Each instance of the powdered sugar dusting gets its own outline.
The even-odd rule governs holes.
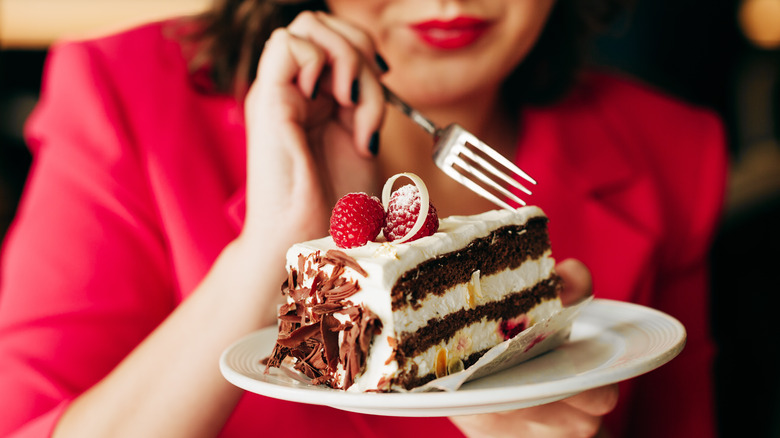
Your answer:
[[[407,184],[400,188],[394,192],[399,201],[407,205],[412,205],[415,201],[419,204],[418,190],[415,190],[415,185]]]
[[[382,204],[388,207],[394,182],[401,177],[407,177],[413,181],[418,190],[419,196],[419,210],[417,218],[413,227],[405,233],[403,237],[394,241],[394,243],[403,243],[414,237],[419,230],[424,226],[428,215],[430,199],[427,187],[420,177],[413,173],[406,173],[395,174],[387,180],[383,188],[382,197]],[[410,204],[416,197],[413,190],[408,189],[409,193],[401,193],[400,195],[405,196],[404,200],[408,200]],[[403,186],[400,190],[407,186]]]

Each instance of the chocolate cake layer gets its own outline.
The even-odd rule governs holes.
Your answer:
[[[396,385],[408,390],[424,385],[437,378],[434,372],[423,376],[417,376],[418,368],[416,364],[413,364],[409,372],[399,374],[396,378],[392,380],[391,385]],[[486,353],[491,349],[486,349],[481,351],[473,353],[463,360],[464,369],[467,368],[477,362]]]
[[[401,334],[398,343],[396,359],[402,367],[406,360],[413,357],[434,345],[450,339],[461,329],[481,320],[507,320],[527,312],[546,299],[551,299],[557,296],[560,283],[558,276],[554,275],[550,278],[542,281],[529,289],[510,294],[500,301],[491,302],[473,309],[462,309],[438,319],[428,321],[427,325],[412,333]]]
[[[538,258],[550,248],[546,217],[530,218],[524,226],[516,225],[505,226],[495,230],[487,236],[476,239],[463,249],[445,254],[424,262],[417,267],[403,274],[396,282],[391,291],[392,307],[394,311],[410,305],[416,309],[421,306],[421,302],[429,294],[443,295],[446,291],[457,284],[468,283],[473,273],[479,269],[481,277],[520,266],[524,261]]]

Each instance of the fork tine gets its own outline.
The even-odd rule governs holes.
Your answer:
[[[473,135],[469,133],[468,137],[469,137],[468,143],[470,144],[502,165],[514,173],[531,183],[535,185],[538,183],[535,180],[509,160]]]
[[[525,180],[535,185],[536,181],[509,160],[457,124],[451,124],[440,130],[433,122],[427,119],[399,98],[387,88],[383,86],[386,101],[394,105],[433,136],[436,143],[433,152],[433,158],[436,165],[452,178],[481,196],[502,207],[511,210],[515,209],[495,193],[499,193],[520,205],[527,205],[524,201],[506,188],[477,168],[483,169],[505,183],[531,196],[531,191],[521,184],[514,178],[496,167],[473,150],[476,149],[499,165]],[[488,190],[485,185],[489,186],[493,191]],[[462,171],[458,170],[454,165],[458,166]],[[463,157],[471,161],[465,161]]]
[[[451,166],[446,166],[441,169],[452,178],[476,193],[481,196],[502,207],[510,210],[514,210],[513,207],[484,188],[480,185],[474,182],[458,171],[458,170]],[[525,205],[525,203],[521,201],[521,205]]]
[[[453,156],[453,163],[464,169],[468,174],[472,175],[481,181],[511,200],[516,202],[521,205],[526,205],[526,203],[520,198],[486,175],[480,170],[457,156]]]
[[[489,162],[471,151],[468,146],[464,146],[458,151],[485,169],[490,173],[501,179],[507,183],[529,195],[532,195],[531,191],[514,179],[508,176],[503,172],[499,170]]]
[[[478,169],[473,166],[456,155],[451,155],[441,168],[445,173],[481,196],[504,208],[514,210],[514,208],[494,193],[488,190],[486,186],[492,188],[495,192],[499,192],[505,197],[515,202],[520,205],[526,205],[526,202],[490,178]],[[460,169],[456,168],[457,165]]]

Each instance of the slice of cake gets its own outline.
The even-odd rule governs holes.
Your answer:
[[[472,216],[452,216],[439,221],[438,231],[431,235],[402,243],[374,241],[352,248],[339,248],[330,237],[294,245],[287,253],[288,278],[281,289],[288,300],[279,310],[279,337],[268,366],[280,366],[284,358],[291,358],[295,368],[313,379],[313,383],[353,391],[379,391],[408,390],[473,365],[486,351],[560,310],[559,279],[555,273],[547,227],[547,218],[538,207],[524,207],[515,211],[495,210]],[[428,209],[422,209],[421,216],[427,216]]]

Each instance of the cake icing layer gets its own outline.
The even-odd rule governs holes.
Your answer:
[[[416,331],[433,320],[457,311],[472,309],[490,302],[500,300],[506,296],[508,291],[523,291],[530,288],[539,282],[549,278],[554,269],[554,263],[549,250],[540,258],[526,261],[515,269],[507,268],[497,273],[486,276],[479,271],[473,273],[468,283],[461,283],[452,287],[441,294],[430,294],[424,299],[420,301],[418,306],[405,306],[393,312],[394,325],[397,332],[401,333]]]
[[[436,372],[437,364],[437,359],[441,357],[441,352],[445,350],[447,372],[455,372],[474,364],[479,358],[496,345],[505,341],[504,325],[502,320],[491,320],[484,318],[483,319],[472,322],[458,330],[448,339],[443,340],[418,353],[404,365],[393,380],[392,385],[408,389],[420,386],[438,377]],[[546,299],[527,312],[519,316],[527,322],[523,325],[528,328],[535,323],[545,319],[562,307],[560,301],[555,299]]]
[[[407,358],[413,357],[422,351],[426,350],[442,340],[448,340],[454,337],[456,332],[462,328],[482,320],[493,321],[508,321],[531,311],[544,301],[554,299],[558,294],[558,276],[553,276],[535,285],[531,288],[508,294],[503,299],[489,302],[474,309],[461,309],[434,320],[429,320],[426,325],[413,332],[407,332],[400,334],[398,341],[398,353],[396,358],[402,365]],[[526,328],[529,323],[525,323]]]
[[[406,306],[421,307],[421,303],[429,294],[442,295],[451,287],[469,282],[473,272],[480,271],[482,276],[488,276],[506,269],[514,269],[527,260],[538,260],[550,247],[546,224],[548,219],[541,217],[529,219],[524,225],[506,225],[491,232],[486,236],[474,239],[466,246],[427,260],[400,276],[392,288],[392,310],[402,309]]]

